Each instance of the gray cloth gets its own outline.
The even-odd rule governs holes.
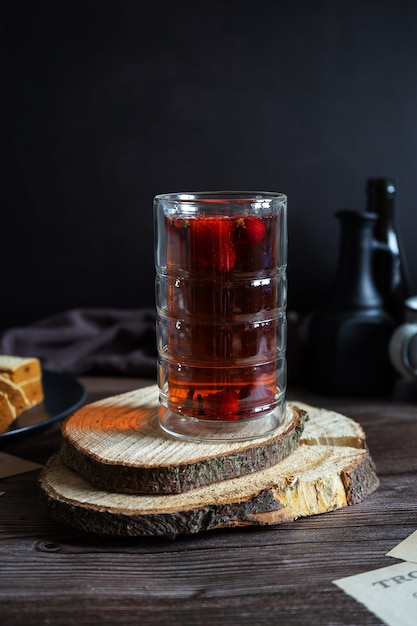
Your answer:
[[[108,373],[113,374],[152,377],[156,377],[156,341],[155,332],[156,314],[153,309],[120,310],[115,309],[80,309],[66,312],[44,319],[31,325],[6,330],[0,336],[0,353],[21,356],[32,356],[40,359],[43,367],[51,370],[75,375]]]

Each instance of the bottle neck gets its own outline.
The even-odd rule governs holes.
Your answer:
[[[384,179],[369,179],[367,185],[367,212],[377,214],[379,218],[377,223],[377,227],[383,223],[392,223],[395,217],[396,195],[396,185],[393,179]]]

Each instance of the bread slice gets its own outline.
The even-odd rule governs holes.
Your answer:
[[[0,392],[0,433],[5,432],[10,425],[16,417],[16,409],[10,401],[7,394],[1,391]]]
[[[41,378],[41,366],[40,362],[37,358],[27,357],[21,357],[9,355],[0,355],[0,374],[17,384],[24,382],[30,379],[36,379]]]
[[[44,397],[42,381],[42,371],[39,359],[32,357],[21,357],[9,355],[0,355],[0,376],[4,381],[8,381],[14,386],[13,391],[17,386],[23,395],[25,402],[25,406],[17,408],[17,415],[24,410],[42,402]],[[0,389],[4,391],[4,389],[0,387]]]
[[[43,387],[41,377],[36,379],[31,379],[27,381],[23,382],[19,385],[27,400],[29,408],[42,402],[44,398]]]
[[[14,407],[17,415],[21,413],[29,407],[29,403],[24,391],[19,386],[14,383],[9,379],[0,374],[0,391],[8,396],[9,401]]]

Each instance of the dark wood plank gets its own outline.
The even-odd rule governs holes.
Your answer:
[[[191,537],[112,540],[85,534],[54,522],[43,507],[37,493],[37,471],[0,481],[0,490],[7,492],[0,499],[0,624],[7,626],[32,626],[49,623],[64,626],[134,624],[162,626],[175,623],[187,626],[220,624],[261,626],[265,624],[306,625],[380,625],[381,621],[331,583],[335,579],[394,564],[395,560],[383,555],[417,529],[417,406],[407,401],[325,398],[295,390],[291,397],[339,411],[362,423],[381,483],[379,489],[360,504],[333,512],[272,527],[210,532]],[[55,427],[30,438],[2,445],[1,450],[43,463],[59,446],[59,428]],[[93,379],[91,400],[127,390],[127,381]]]

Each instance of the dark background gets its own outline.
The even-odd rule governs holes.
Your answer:
[[[417,256],[415,246],[417,195],[415,171],[417,160],[417,3],[401,0],[284,0],[176,2],[156,1],[18,0],[0,5],[1,108],[0,126],[1,280],[0,328],[24,324],[70,308],[90,307],[132,308],[154,306],[154,288],[152,203],[154,194],[179,190],[250,189],[287,192],[289,199],[289,308],[307,311],[319,305],[332,283],[337,259],[339,225],[333,213],[340,208],[364,209],[366,177],[388,175],[399,179],[399,222],[413,285],[417,289]]]

